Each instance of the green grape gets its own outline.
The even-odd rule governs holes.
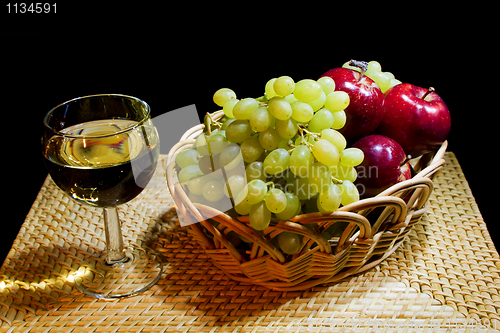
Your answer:
[[[339,132],[333,129],[329,128],[330,129],[325,129],[321,131],[321,138],[326,140],[330,142],[336,146],[339,152],[340,152],[345,149],[345,148],[347,144],[345,137]]]
[[[334,211],[338,209],[341,203],[342,194],[340,188],[335,184],[330,184],[329,186],[324,188],[323,192],[320,193],[318,197],[318,209],[320,206],[327,211]]]
[[[210,153],[208,149],[207,142],[206,143],[207,136],[204,134],[200,134],[196,140],[195,145],[196,149],[202,157],[203,156],[207,155]]]
[[[202,172],[197,164],[193,165],[189,165],[182,169],[178,174],[178,178],[180,182],[187,185],[188,181],[194,177],[197,176],[203,176]]]
[[[348,180],[352,182],[354,182],[355,181],[357,177],[357,173],[355,168],[353,167],[345,166],[339,163],[339,164],[335,166],[330,168],[330,170],[332,174],[332,176],[340,180]]]
[[[313,163],[313,156],[310,150],[307,146],[303,145],[298,145],[292,152],[289,161],[290,167],[290,171],[296,175],[302,177],[307,177],[308,173],[309,173],[309,169]]]
[[[253,98],[246,98],[239,101],[234,106],[232,111],[235,118],[244,120],[245,119],[250,119],[250,118],[252,111],[256,109],[259,105],[257,101]]]
[[[371,78],[370,74],[377,72],[381,72],[381,64],[376,61],[369,61],[368,64],[367,69],[365,73],[365,75],[369,76]]]
[[[280,141],[278,145],[278,149],[279,148],[287,150],[291,148],[293,143],[294,142],[290,139],[284,139],[280,137]]]
[[[300,101],[305,102],[310,102],[315,100],[319,98],[321,94],[321,87],[316,81],[309,79],[305,79],[300,81],[295,84],[295,88],[293,93],[295,97]]]
[[[263,230],[269,226],[271,218],[271,213],[263,201],[261,201],[251,206],[249,214],[250,225],[256,230]]]
[[[228,125],[226,131],[226,137],[228,141],[235,143],[240,143],[249,138],[252,134],[252,130],[248,120],[237,120]]]
[[[362,150],[357,148],[349,148],[340,152],[340,164],[344,165],[345,166],[352,166],[350,167],[356,166],[362,163],[364,158],[364,154]]]
[[[281,96],[286,96],[293,93],[295,87],[295,83],[293,79],[291,77],[287,76],[282,76],[278,78],[274,81],[273,88],[275,92],[275,93]]]
[[[276,217],[280,220],[284,220],[284,221],[288,220],[296,215],[297,211],[300,209],[300,201],[296,195],[292,193],[285,193],[286,199],[286,205],[285,209],[281,212],[280,213],[276,213]]]
[[[291,103],[292,113],[291,117],[298,122],[303,123],[308,123],[312,118],[314,114],[314,110],[313,110],[312,106],[306,103],[298,101]]]
[[[224,121],[222,125],[221,130],[225,132],[225,131],[229,125],[230,124],[235,121],[237,120],[234,118],[229,118]]]
[[[369,77],[374,81],[375,81],[382,91],[384,93],[389,89],[395,85],[402,82],[395,80],[394,74],[387,72],[382,72],[380,63],[376,61],[369,61],[368,64],[367,71],[364,73]]]
[[[332,125],[331,126],[332,129],[338,130],[344,127],[344,126],[346,122],[346,114],[344,110],[336,112],[333,113],[334,119],[334,121]]]
[[[246,163],[249,163],[255,161],[260,157],[264,150],[260,144],[258,138],[249,138],[247,139],[241,143],[241,147],[240,148],[243,159]]]
[[[371,75],[366,75],[368,76],[374,81],[376,82],[384,94],[389,87],[391,82],[391,78],[390,78],[383,73],[381,72],[373,72],[375,73],[371,73]]]
[[[266,207],[273,213],[279,213],[283,211],[286,207],[286,197],[285,193],[281,190],[276,188],[271,188],[267,193],[264,200],[265,200]]]
[[[334,122],[334,118],[333,113],[326,109],[322,109],[317,112],[314,115],[309,123],[308,127],[310,131],[317,133],[319,133],[324,129],[330,128],[333,124]]]
[[[245,171],[247,182],[249,182],[255,179],[259,179],[263,181],[267,180],[266,179],[266,175],[264,171],[263,163],[259,161],[256,161],[249,163]]]
[[[299,235],[294,233],[288,232],[283,232],[278,235],[278,243],[282,251],[287,254],[292,255],[296,253],[300,250],[301,246],[301,239]]]
[[[308,177],[297,177],[289,182],[286,186],[287,190],[294,193],[298,198],[300,200],[306,200],[312,197],[318,193],[316,186],[311,184]]]
[[[272,151],[268,154],[264,160],[263,164],[263,168],[266,174],[273,175],[284,172],[288,169],[290,161],[290,156],[287,150],[280,148]]]
[[[211,154],[217,154],[221,152],[228,144],[227,141],[228,141],[225,136],[224,133],[220,132],[212,132],[212,134],[206,138],[206,142],[209,147],[208,147]]]
[[[234,196],[233,197],[233,198],[235,206],[236,208],[239,204],[243,211],[244,208],[245,210],[250,208],[251,204],[249,204],[246,200],[247,195],[248,193],[248,189],[246,185],[245,183],[245,185],[241,191]],[[244,215],[248,214],[248,210],[246,213],[242,213],[238,212],[240,214]]]
[[[215,92],[214,97],[213,95],[213,100],[217,105],[222,107],[228,99],[236,99],[236,95],[234,91],[228,88],[221,88]]]
[[[273,117],[269,111],[267,107],[259,107],[252,111],[249,122],[251,126],[252,129],[257,132],[261,132],[269,128],[271,125],[273,121]]]
[[[268,101],[268,108],[270,113],[277,119],[282,120],[286,120],[290,118],[292,114],[292,110],[291,106],[284,98],[277,96],[274,97]]]
[[[402,83],[402,82],[396,79],[391,79],[390,84],[388,89],[389,89],[397,85]]]
[[[210,174],[215,171],[219,169],[220,169],[219,158],[220,154],[215,154],[217,155],[205,155],[201,157],[198,164],[200,169],[204,175]]]
[[[234,118],[233,112],[234,106],[240,101],[237,99],[230,99],[226,101],[223,106],[223,111],[226,116],[230,118]]]
[[[202,189],[202,191],[203,197],[207,200],[211,202],[216,202],[222,199],[224,195],[223,189],[224,185],[221,181],[217,180],[213,180],[206,182]]]
[[[239,164],[243,164],[241,151],[239,145],[232,143],[234,144],[229,144],[223,149],[218,158],[219,164],[220,167],[224,167],[225,170],[230,170],[234,168]],[[215,162],[215,158],[217,155],[214,158],[214,164]]]
[[[190,192],[196,195],[202,195],[203,186],[211,179],[210,177],[198,176],[194,176],[194,177],[190,179],[187,183],[188,188]]]
[[[183,168],[189,165],[198,164],[198,160],[199,160],[201,156],[199,152],[197,150],[193,149],[186,149],[178,153],[175,159],[176,163],[179,167]]]
[[[259,133],[259,141],[262,147],[266,150],[271,151],[275,149],[277,149],[281,139],[276,129],[272,128],[269,128]]]
[[[316,211],[321,212],[329,212],[328,210],[322,207],[320,203],[319,196],[315,198],[316,204],[316,208],[315,206]]]
[[[234,174],[236,175],[233,175],[228,178],[223,190],[225,195],[230,198],[236,198],[240,192],[242,192],[245,187],[247,183],[246,178],[245,176],[238,174]]]
[[[331,111],[331,112],[335,112],[343,110],[349,105],[350,101],[349,95],[346,92],[342,91],[335,91],[327,95],[325,103],[325,108]]]
[[[278,78],[272,78],[266,83],[265,88],[265,94],[268,100],[278,95],[274,90],[274,84],[277,79]]]
[[[263,200],[264,199],[267,192],[267,185],[262,180],[258,179],[251,180],[246,186],[248,193],[247,191],[246,201],[250,204],[255,204]]]
[[[345,179],[342,183],[338,185],[340,189],[342,194],[341,197],[341,201],[342,205],[346,206],[347,205],[354,202],[359,201],[359,194],[358,190],[354,184],[350,181]]]
[[[315,112],[322,108],[323,107],[326,100],[326,95],[322,90],[319,98],[313,101],[309,102],[306,102],[312,107],[314,112]]]
[[[284,96],[284,98],[287,102],[291,104],[298,101],[293,94],[288,94],[290,95]]]
[[[317,81],[319,85],[320,85],[322,90],[325,94],[326,96],[332,92],[335,91],[335,84],[334,80],[330,77],[325,76],[320,78]]]
[[[312,164],[310,171],[308,175],[308,180],[311,188],[314,192],[319,193],[323,191],[325,187],[329,186],[332,182],[330,168],[323,164],[318,162]]]
[[[246,200],[239,200],[238,202],[239,195],[235,201],[235,207],[234,207],[236,212],[241,215],[248,215],[252,206],[254,206],[246,202]],[[242,193],[241,191],[240,194]]]
[[[313,154],[316,159],[320,162],[324,164],[329,167],[337,165],[339,163],[340,155],[338,150],[335,145],[328,141],[324,139],[319,139],[321,140],[316,141],[312,149]]]
[[[298,129],[297,121],[293,119],[281,120],[276,119],[275,128],[282,139],[290,139],[294,137],[297,133]]]

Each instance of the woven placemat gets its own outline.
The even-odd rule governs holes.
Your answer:
[[[304,332],[396,331],[461,332],[485,332],[500,328],[500,260],[456,158],[452,153],[446,153],[446,166],[436,180],[428,211],[396,252],[378,267],[333,285],[322,285],[304,291],[290,292],[271,291],[264,287],[231,281],[214,266],[185,228],[180,228],[165,181],[164,170],[160,168],[150,184],[140,196],[119,208],[125,242],[141,242],[156,249],[170,265],[157,285],[147,292],[134,297],[110,301],[93,299],[79,292],[73,282],[73,274],[85,256],[104,248],[104,235],[100,210],[80,205],[63,194],[48,177],[41,189],[0,271],[0,332]]]

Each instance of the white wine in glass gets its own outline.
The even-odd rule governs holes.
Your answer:
[[[136,197],[146,186],[154,174],[159,154],[159,141],[158,134],[151,120],[149,105],[138,98],[122,95],[108,94],[87,96],[71,100],[59,105],[48,112],[44,119],[44,129],[42,139],[42,147],[46,165],[53,180],[61,189],[73,199],[80,203],[104,209],[104,226],[106,237],[106,249],[89,256],[83,263],[84,271],[91,272],[90,276],[76,276],[75,282],[81,291],[98,298],[116,298],[133,295],[148,289],[158,281],[162,273],[163,265],[157,253],[150,248],[133,245],[124,245],[121,230],[121,226],[116,207]]]

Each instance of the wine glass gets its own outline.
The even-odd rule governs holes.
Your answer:
[[[44,129],[42,139],[42,145],[45,163],[54,182],[68,195],[77,202],[96,207],[102,207],[104,211],[104,227],[106,238],[106,249],[86,258],[82,264],[84,274],[75,275],[75,283],[82,292],[98,298],[117,298],[136,294],[148,289],[158,281],[162,273],[163,265],[157,253],[150,248],[133,245],[124,245],[121,230],[121,225],[118,215],[117,206],[130,200],[140,194],[152,177],[157,164],[159,153],[159,138],[150,116],[150,108],[147,103],[135,97],[113,94],[87,96],[73,99],[57,106],[48,112],[44,119]]]

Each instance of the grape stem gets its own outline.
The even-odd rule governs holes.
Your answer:
[[[431,87],[429,87],[427,92],[422,96],[422,99],[425,99],[431,92],[435,92],[435,88]]]
[[[254,99],[259,103],[259,105],[263,106],[267,105],[268,101],[267,96],[265,95],[262,96]]]
[[[208,135],[211,135],[211,126],[213,122],[213,120],[210,114],[207,112],[205,116],[204,122],[206,133],[207,131]]]
[[[207,112],[204,118],[205,132],[208,136],[210,136],[212,132],[212,126],[215,126],[219,128],[219,129],[223,126],[221,125],[223,124],[218,121],[214,121],[211,115]]]
[[[267,186],[271,186],[271,189],[274,189],[275,185],[276,184],[272,181],[270,181],[264,184]]]
[[[331,177],[335,185],[336,184],[342,184],[343,182],[343,181],[337,178],[332,175]]]
[[[312,132],[305,128],[306,127],[299,126],[299,133],[301,137],[301,144],[305,144],[308,148],[312,149],[312,145],[313,146],[309,141],[309,137],[313,137],[315,141],[319,140],[319,133]],[[307,140],[304,136],[304,133],[308,134],[307,135]]]
[[[299,127],[300,133],[301,131],[301,135],[303,138],[303,134],[304,132],[309,135],[314,137],[316,141],[317,140],[319,139],[319,137],[320,134],[318,133],[309,131],[309,130],[304,127]]]
[[[367,71],[368,67],[368,62],[363,61],[359,61],[351,59],[349,63],[350,66],[356,67],[360,68],[360,76],[358,80],[358,82],[361,80],[365,72]]]

